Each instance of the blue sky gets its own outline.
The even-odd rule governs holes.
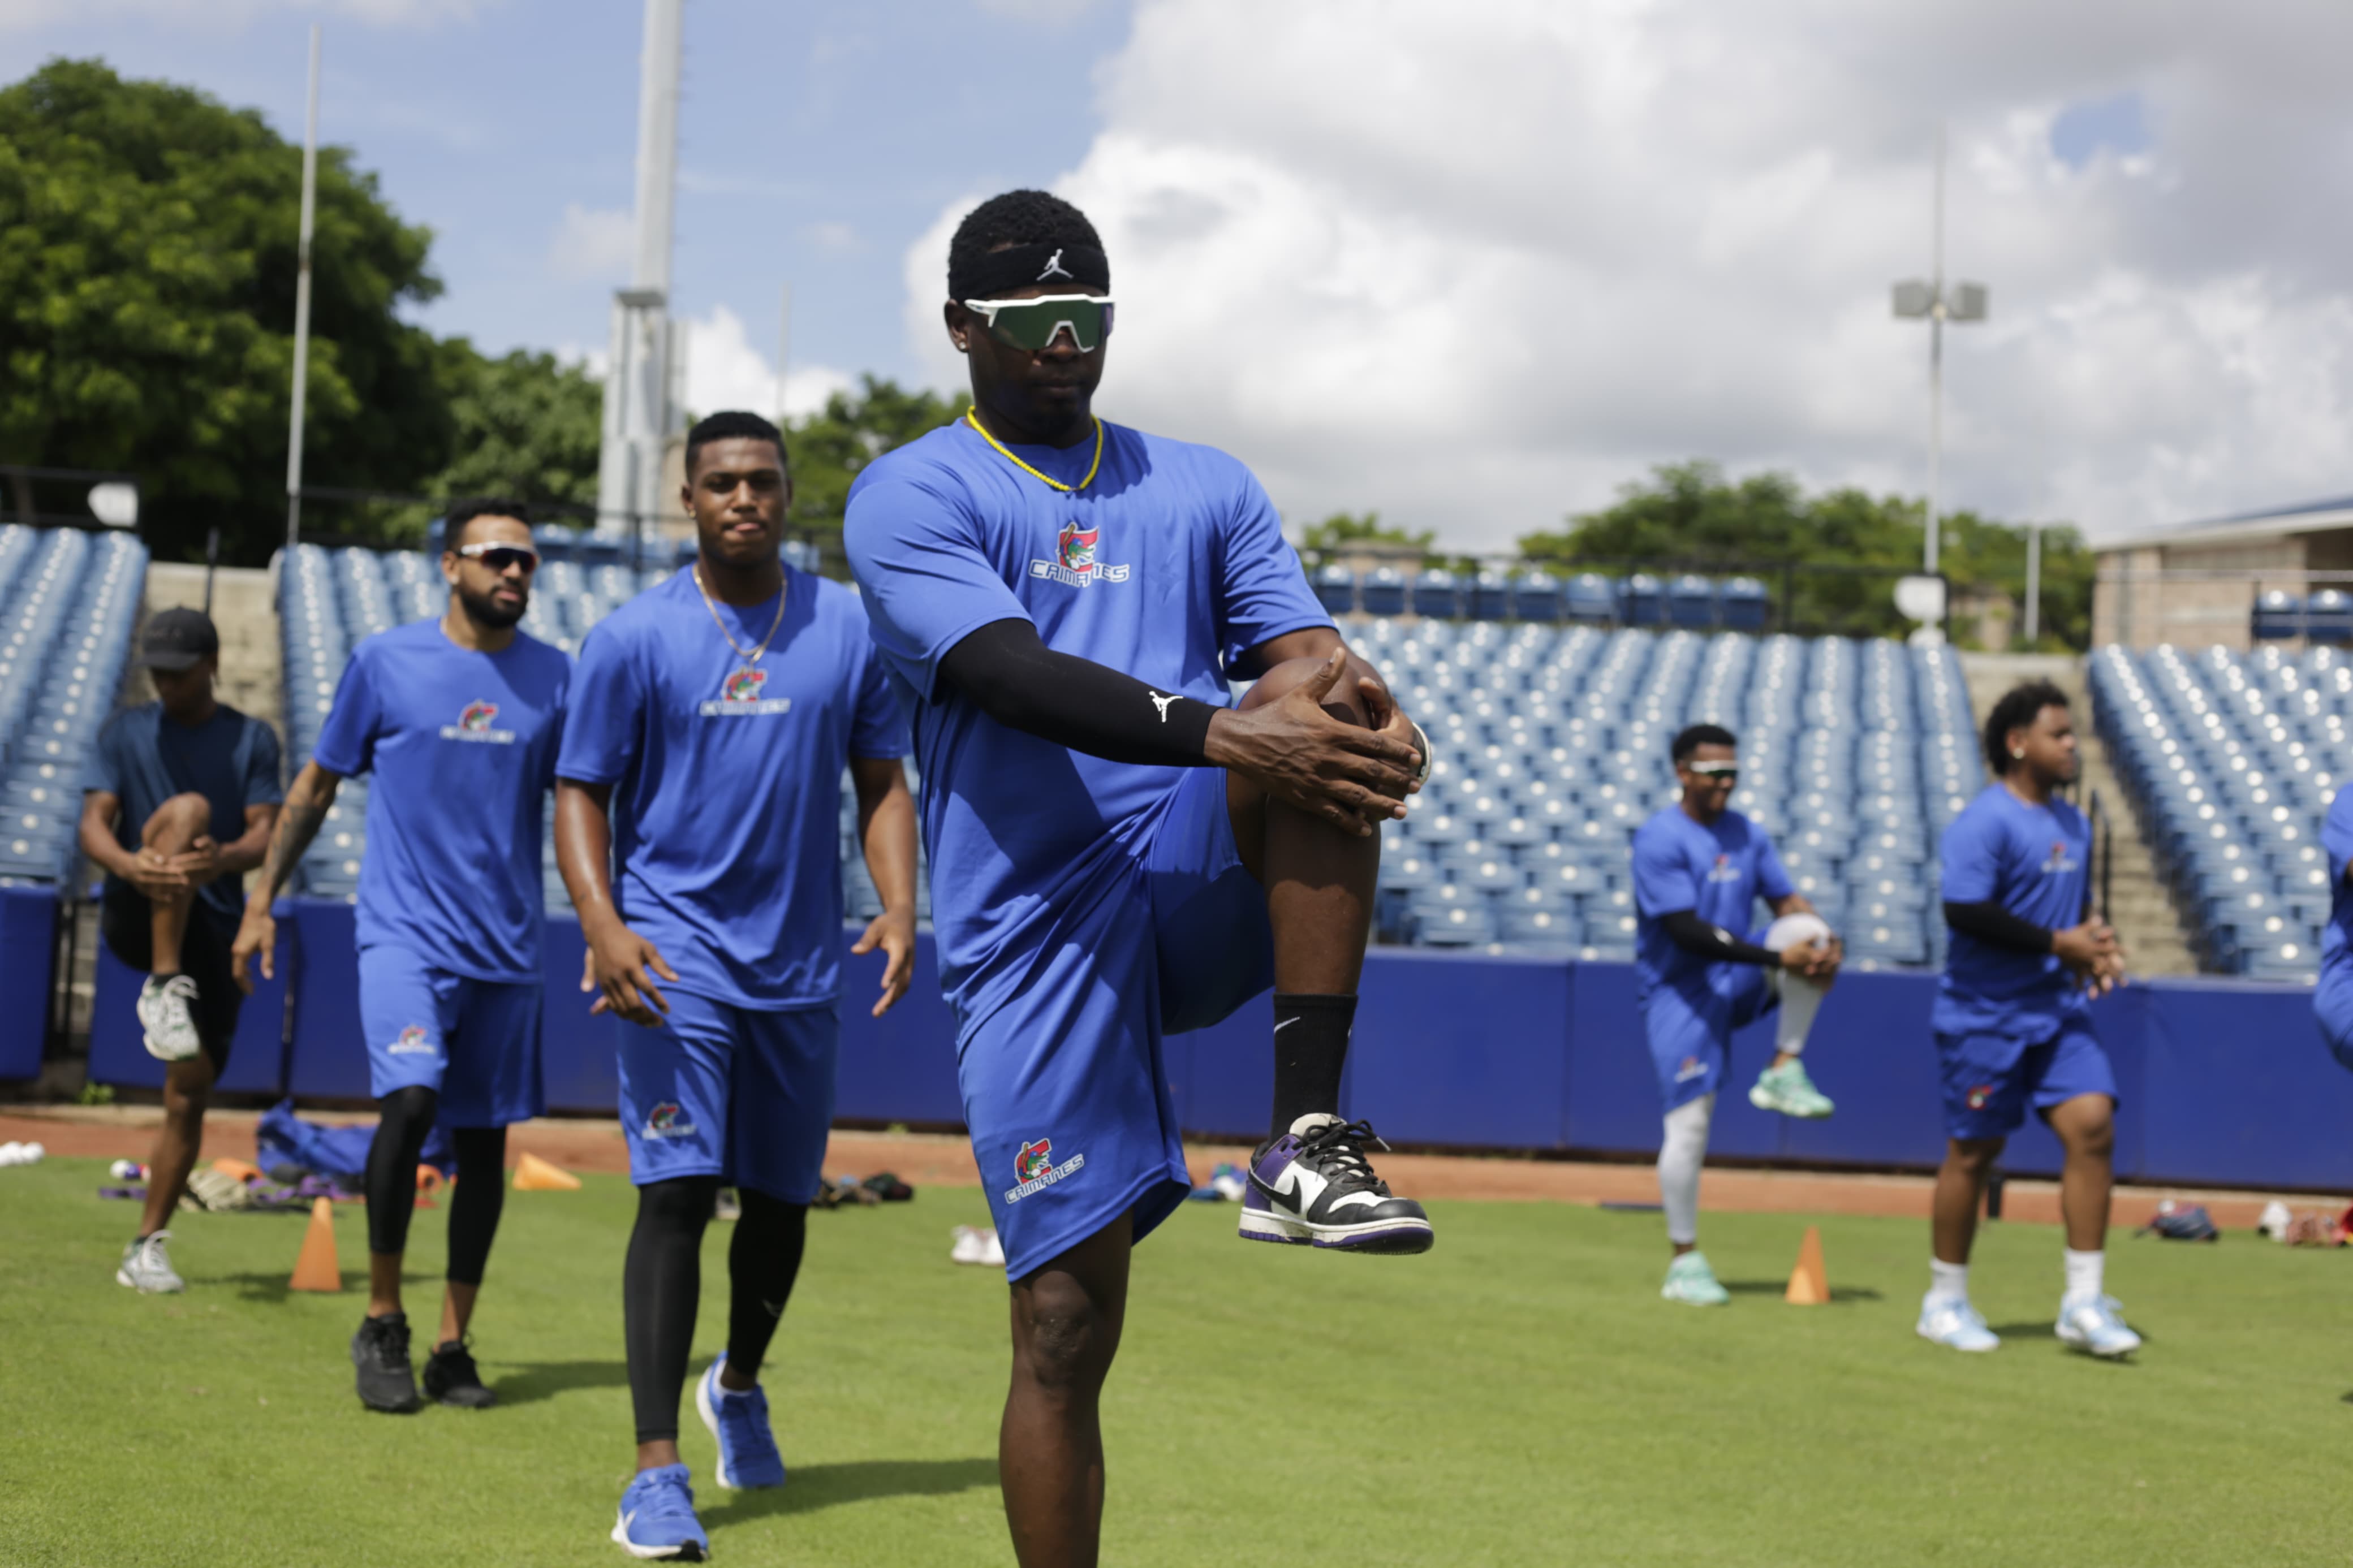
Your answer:
[[[1097,132],[1093,68],[1126,37],[1124,3],[883,0],[786,5],[756,0],[689,0],[686,8],[674,309],[689,318],[730,309],[760,354],[776,355],[783,283],[794,287],[793,362],[908,377],[916,368],[902,325],[902,253],[960,195],[1049,181],[1076,164]],[[434,262],[448,289],[421,319],[495,351],[516,345],[602,350],[612,287],[628,280],[627,216],[633,205],[641,7],[632,0],[526,0],[459,7],[377,0],[324,15],[322,140],[352,147],[403,217],[435,230]],[[301,139],[308,9],[221,1],[79,20],[106,6],[59,7],[58,18],[0,27],[0,78],[15,80],[54,55],[100,57],[124,74],[191,83],[237,106],[259,107],[290,141]]]

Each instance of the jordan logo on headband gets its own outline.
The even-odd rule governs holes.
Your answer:
[[[1060,265],[1063,248],[1058,247],[1051,254],[1045,268],[1039,276],[1037,281],[1042,282],[1049,279],[1058,275],[1066,278],[1073,278],[1072,274]]]

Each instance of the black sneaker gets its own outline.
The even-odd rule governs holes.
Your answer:
[[[478,1409],[489,1407],[497,1402],[495,1394],[482,1384],[466,1342],[462,1339],[436,1346],[428,1357],[421,1379],[425,1397],[455,1407]]]
[[[365,1319],[351,1342],[351,1357],[356,1369],[356,1390],[361,1402],[370,1409],[390,1413],[412,1413],[421,1405],[410,1362],[409,1350],[410,1333],[404,1312]]]
[[[1336,1117],[1302,1117],[1288,1132],[1258,1149],[1253,1155],[1239,1226],[1242,1238],[1370,1253],[1415,1254],[1429,1250],[1435,1239],[1426,1213],[1418,1203],[1395,1196],[1373,1171],[1364,1150],[1369,1144],[1386,1148],[1366,1121],[1343,1122]]]

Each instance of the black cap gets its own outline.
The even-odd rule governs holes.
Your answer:
[[[151,669],[179,671],[188,669],[204,658],[217,656],[219,644],[216,629],[207,615],[195,608],[177,607],[162,610],[149,618],[142,636],[138,664]]]

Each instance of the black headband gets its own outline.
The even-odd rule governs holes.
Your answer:
[[[1091,289],[1109,292],[1110,279],[1107,258],[1099,247],[1076,244],[1033,243],[1018,245],[985,253],[960,269],[952,267],[948,281],[949,295],[956,300],[994,299],[1008,291],[1035,284],[1063,285],[1074,291]]]

